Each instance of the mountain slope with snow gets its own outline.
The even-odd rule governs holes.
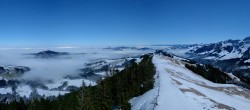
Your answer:
[[[238,77],[244,82],[250,84],[250,37],[246,37],[245,39],[239,40],[227,40],[215,43],[206,44],[202,44],[198,46],[196,45],[187,45],[183,46],[185,47],[184,49],[182,45],[180,46],[175,46],[175,48],[167,49],[169,48],[165,49],[165,50],[173,54],[187,58],[203,64],[210,64],[221,69],[221,70],[232,73]],[[178,48],[181,47],[183,48]]]
[[[246,110],[250,109],[250,91],[234,85],[228,84],[217,84],[209,81],[185,68],[185,62],[172,58],[165,56],[159,55],[155,55],[153,59],[157,72],[155,76],[155,88],[138,97],[132,98],[130,102],[132,106],[132,110],[150,110],[148,109],[163,110],[213,110],[223,109],[230,110]]]
[[[215,43],[205,44],[198,48],[195,48],[186,53],[189,54],[199,56],[200,58],[214,60],[225,60],[237,58],[241,58],[244,54],[245,50],[246,52],[250,46],[249,40],[250,42],[250,37],[248,37],[242,40],[228,40]]]

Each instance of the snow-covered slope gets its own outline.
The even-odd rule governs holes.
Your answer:
[[[183,45],[178,45],[170,46],[164,50],[179,56],[183,56],[191,58],[197,58],[207,60],[225,60],[241,58],[245,58],[244,60],[250,59],[243,56],[247,56],[244,54],[248,54],[250,49],[250,37],[246,37],[245,39],[239,40],[231,40],[231,39],[219,42],[214,43],[202,44]]]
[[[199,63],[206,64],[210,64],[221,69],[221,70],[232,73],[236,76],[240,78],[241,80],[242,81],[250,85],[250,37],[246,37],[245,39],[237,40],[227,40],[215,43],[204,44],[196,46],[197,45],[188,45],[184,47],[186,48],[177,48],[165,49],[166,51],[176,55],[191,59]]]
[[[158,110],[215,110],[221,109],[232,110],[250,110],[250,91],[234,85],[228,84],[219,84],[213,83],[196,74],[185,68],[185,62],[172,58],[164,56],[159,55],[155,55],[153,59],[153,64],[154,62],[157,72],[155,78],[155,87],[151,90],[140,96],[131,99],[130,102],[132,106],[132,110],[149,110],[153,109]]]
[[[250,45],[250,37],[246,37],[245,39],[241,40],[227,40],[215,43],[205,44],[204,44],[197,48],[193,48],[193,46],[189,47],[190,50],[184,53],[185,54],[189,54],[189,56],[191,56],[198,57],[202,59],[213,60],[226,60],[231,59],[242,58],[247,50],[248,51],[249,51]],[[177,52],[176,54],[178,54]]]

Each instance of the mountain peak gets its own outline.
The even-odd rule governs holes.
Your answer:
[[[65,55],[69,55],[71,53],[65,52],[57,52],[50,50],[45,50],[47,51],[43,51],[36,53],[31,54],[37,56],[35,57],[44,58],[52,58]]]
[[[249,36],[245,38],[244,37],[243,41],[250,41],[250,36]]]

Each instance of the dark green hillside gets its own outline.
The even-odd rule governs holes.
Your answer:
[[[217,68],[214,67],[210,65],[205,65],[195,64],[193,65],[185,64],[185,67],[197,74],[215,83],[226,83],[228,81],[232,80],[227,74],[221,71]]]

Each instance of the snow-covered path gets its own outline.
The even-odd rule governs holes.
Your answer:
[[[216,110],[220,109],[225,110],[250,110],[250,91],[234,85],[228,84],[219,84],[213,83],[207,80],[200,76],[193,73],[184,67],[184,62],[172,58],[156,55],[155,55],[153,59],[153,63],[154,63],[157,71],[156,80],[154,89],[153,89],[138,97],[131,99],[130,101],[133,110],[139,110],[137,109],[146,110],[180,110]]]

